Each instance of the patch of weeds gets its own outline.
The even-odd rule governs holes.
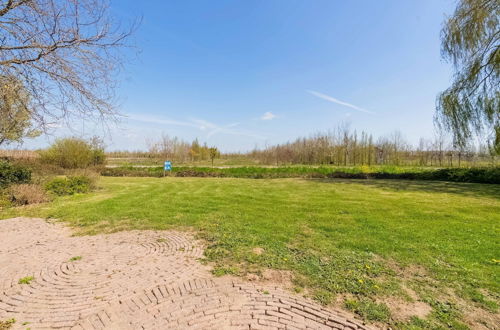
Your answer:
[[[371,321],[375,321],[388,322],[390,318],[390,311],[386,304],[381,303],[377,303],[367,298],[358,299],[350,299],[345,301],[344,305],[347,309],[352,311],[367,320]]]
[[[474,302],[479,304],[482,307],[488,310],[493,313],[496,313],[499,307],[497,303],[493,301],[486,298],[482,293],[475,289],[471,288],[470,288],[463,291],[462,294]]]
[[[438,297],[444,293],[438,289],[440,288],[435,286],[434,291],[430,291],[429,288],[420,283],[420,287],[413,285],[412,288],[414,289],[424,302],[432,307],[432,312],[427,317],[425,321],[429,323],[426,328],[433,329],[449,328],[456,329],[469,329],[469,327],[460,321],[463,315],[456,304],[448,300],[438,300]],[[406,325],[410,326],[411,322]]]
[[[386,268],[380,263],[373,260],[372,256],[366,253],[341,250],[329,252],[336,256],[334,259],[326,258],[319,252],[312,251],[303,247],[298,246],[290,249],[290,253],[293,257],[289,263],[288,268],[297,269],[307,280],[304,286],[314,287],[319,289],[323,289],[333,293],[346,293],[368,295],[373,295],[386,291],[384,284],[376,280],[382,277],[380,276],[390,274],[391,270]]]
[[[433,308],[433,312],[431,313],[431,317],[432,317],[451,328],[456,329],[469,329],[466,325],[457,320],[462,316],[458,309],[453,303],[447,302],[434,301],[430,304]]]
[[[323,305],[328,305],[333,299],[334,295],[330,292],[326,290],[318,289],[314,291],[313,298],[314,299]]]
[[[308,284],[308,279],[302,275],[298,274],[294,276],[292,280],[293,284],[295,284],[295,286],[299,288],[303,288],[307,286]]]
[[[156,241],[159,243],[166,243],[167,241],[167,239],[163,238],[158,238]]]
[[[215,276],[219,277],[225,275],[239,275],[239,270],[235,267],[231,267],[217,266],[212,270],[212,274]]]
[[[12,319],[10,319],[3,321],[0,320],[0,330],[6,330],[11,328],[16,321],[13,317]]]
[[[303,292],[304,288],[299,286],[295,286],[293,289],[293,290],[295,293],[299,293]]]
[[[410,318],[409,325],[410,327],[414,327],[416,329],[428,329],[432,328],[432,324],[428,321],[415,316],[413,316]]]
[[[264,290],[263,293],[263,294],[268,295],[269,295],[269,291],[268,290]]]
[[[30,284],[34,279],[34,277],[32,276],[26,276],[28,277],[24,277],[20,279],[19,278],[18,284]]]
[[[394,326],[399,329],[406,330],[411,330],[430,329],[434,329],[439,328],[439,326],[428,321],[415,316],[412,316],[408,322],[404,323],[398,323]]]
[[[80,256],[76,256],[69,259],[70,262],[81,260],[83,258]]]

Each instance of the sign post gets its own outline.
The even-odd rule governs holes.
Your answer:
[[[171,171],[172,169],[171,161],[165,161],[164,164],[164,178],[166,174],[166,171]]]

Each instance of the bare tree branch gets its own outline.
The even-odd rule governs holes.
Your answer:
[[[117,81],[117,75],[122,67],[123,54],[121,50],[127,46],[126,41],[138,25],[133,23],[125,30],[110,18],[108,1],[104,0],[9,0],[0,2],[0,77],[14,77],[22,83],[30,95],[33,118],[43,129],[51,122],[63,120],[67,121],[72,117],[87,119],[112,119],[118,114],[114,106],[116,102],[114,91]]]

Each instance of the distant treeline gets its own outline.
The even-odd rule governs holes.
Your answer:
[[[365,132],[350,131],[347,126],[342,126],[337,129],[325,134],[320,134],[307,138],[300,138],[295,141],[268,147],[262,150],[254,150],[247,155],[263,164],[285,165],[290,164],[306,164],[315,165],[328,164],[338,166],[376,165],[415,166],[430,166],[449,167],[467,165],[479,165],[494,164],[495,158],[490,152],[486,145],[475,146],[471,144],[462,148],[455,148],[448,140],[445,134],[439,134],[432,140],[421,139],[418,145],[414,146],[407,142],[399,131],[388,136],[380,137],[375,140],[372,135]]]
[[[336,129],[327,133],[321,133],[305,138],[299,138],[294,141],[258,149],[245,153],[224,153],[220,155],[221,160],[240,159],[247,159],[249,164],[274,165],[278,166],[295,165],[327,165],[342,166],[375,165],[452,167],[471,166],[484,166],[495,165],[495,157],[488,146],[482,143],[470,144],[464,147],[454,147],[447,135],[441,132],[436,134],[434,139],[421,139],[416,146],[408,143],[400,132],[374,139],[372,135],[365,132],[351,131],[347,125],[341,125]],[[166,159],[181,163],[195,162],[209,159],[209,147],[205,144],[201,145],[197,140],[189,143],[175,137],[163,136],[159,141],[148,143],[150,150],[132,152],[124,151],[108,152],[108,157],[119,158],[137,158]]]
[[[158,141],[147,141],[148,151],[116,151],[107,153],[107,157],[118,158],[145,158],[170,160],[183,163],[201,161],[210,159],[210,147],[205,143],[202,145],[196,138],[193,142],[189,143],[176,137],[171,137],[167,135],[162,135]]]

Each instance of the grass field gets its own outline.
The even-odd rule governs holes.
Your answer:
[[[213,262],[215,275],[259,273],[267,267],[294,273],[293,284],[295,291],[312,297],[325,304],[333,303],[356,312],[369,321],[379,322],[401,328],[467,328],[475,317],[498,320],[498,305],[500,301],[500,243],[500,186],[492,185],[421,181],[380,180],[276,179],[192,178],[105,178],[100,181],[101,189],[95,193],[58,198],[52,203],[26,208],[7,209],[0,213],[2,218],[23,215],[50,217],[64,220],[84,234],[133,229],[195,228],[208,243],[207,260]],[[400,317],[393,307],[404,304],[411,306],[417,300],[423,301],[431,311],[424,316],[407,319]]]

